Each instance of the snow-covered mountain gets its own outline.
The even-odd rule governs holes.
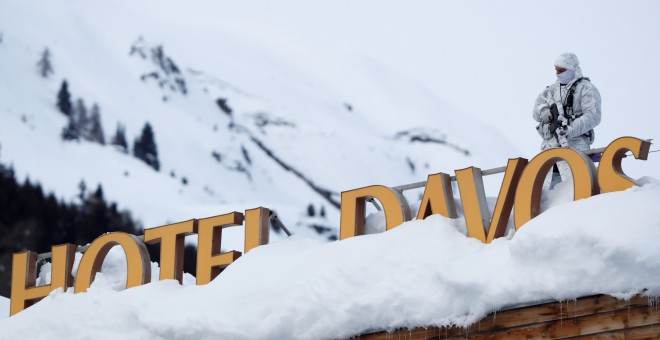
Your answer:
[[[47,3],[16,2],[3,4],[0,70],[0,161],[12,165],[21,177],[40,182],[46,190],[71,201],[78,193],[81,179],[91,188],[101,183],[107,197],[133,213],[147,228],[186,219],[261,206],[275,209],[296,233],[316,234],[320,229],[322,238],[333,238],[338,224],[339,192],[373,184],[397,185],[424,180],[429,173],[448,172],[470,165],[498,165],[516,153],[503,136],[440,98],[417,81],[382,66],[377,60],[358,58],[339,60],[272,32],[254,31],[255,27],[223,22],[209,27],[206,20],[178,25],[167,24],[143,7],[125,3]],[[97,103],[107,141],[123,125],[130,148],[146,123],[153,127],[160,165],[159,171],[109,145],[61,140],[62,131],[68,124],[67,118],[56,106],[57,93],[66,79],[73,103],[81,99],[87,107]],[[53,72],[43,77],[36,66],[45,49],[49,51]],[[240,231],[225,241],[228,248],[240,244]],[[37,24],[21,20],[27,14],[40,19]],[[309,204],[318,215],[314,218],[307,216]],[[480,147],[482,140],[488,140],[488,150]],[[317,217],[323,209],[325,217]]]
[[[326,241],[337,234],[339,192],[372,184],[395,185],[425,180],[429,173],[447,172],[473,165],[484,169],[504,165],[507,158],[535,156],[539,143],[530,112],[534,98],[553,78],[552,60],[561,52],[574,51],[603,97],[603,122],[597,129],[596,146],[604,146],[617,136],[657,137],[659,120],[652,100],[660,88],[660,48],[653,43],[660,29],[658,2],[623,3],[598,1],[531,3],[527,1],[448,3],[434,1],[398,2],[336,0],[331,2],[283,1],[68,1],[0,0],[0,163],[13,166],[20,178],[29,178],[68,201],[76,200],[81,179],[91,188],[101,183],[106,197],[132,212],[146,227],[260,206],[274,208],[297,237],[253,251],[231,267],[213,287],[178,287],[165,281],[117,294],[97,280],[97,295],[56,294],[7,323],[17,335],[33,334],[32,325],[48,318],[51,310],[66,310],[62,317],[78,317],[104,303],[109,319],[122,324],[115,336],[154,337],[141,331],[166,324],[169,308],[206,298],[202,291],[219,288],[217,300],[201,302],[208,310],[250,294],[277,298],[250,301],[255,311],[280,311],[260,331],[263,337],[306,335],[312,337],[349,336],[365,330],[401,326],[474,322],[486,312],[523,301],[604,293],[627,296],[650,288],[657,281],[657,217],[651,212],[659,194],[655,181],[630,192],[598,196],[542,216],[514,237],[485,246],[462,236],[462,220],[445,221],[438,217],[409,223],[395,232],[326,244],[311,239]],[[124,126],[130,148],[147,122],[153,127],[160,165],[159,171],[111,145],[61,140],[68,120],[56,107],[57,92],[66,78],[74,103],[81,97],[88,109],[96,102],[107,142],[120,124]],[[219,317],[192,330],[183,318],[165,326],[185,338],[203,335],[221,321],[227,324],[217,332],[246,331],[262,313]],[[660,158],[654,153],[647,162],[625,159],[623,168],[633,177],[660,174]],[[352,279],[354,274],[374,281],[360,286],[365,295],[332,300],[336,288]],[[476,263],[491,263],[487,270],[503,284],[480,295],[480,291],[494,286],[462,270]],[[409,286],[425,283],[417,296],[400,296],[399,286],[388,284],[391,272],[398,271]],[[131,297],[142,294],[147,298],[167,293],[173,299],[145,310]],[[223,249],[242,249],[240,227],[223,235]],[[37,63],[47,47],[54,72],[42,78]],[[246,286],[247,276],[270,275],[263,285],[285,277],[274,286]],[[64,333],[90,334],[87,325],[61,324]],[[428,301],[427,309],[401,313],[395,306],[419,306]],[[522,276],[536,279],[510,289],[507,285]],[[380,257],[397,247],[407,258]],[[315,329],[306,328],[310,318],[328,320]],[[642,209],[635,219],[621,218],[626,210]],[[619,226],[628,223],[636,228],[622,237]],[[499,182],[489,176],[486,189],[497,189]],[[0,297],[0,319],[5,315],[7,301]],[[553,217],[570,221],[555,230]],[[500,254],[516,254],[494,264]],[[297,302],[287,310],[277,303]],[[374,316],[370,319],[350,318],[356,314]],[[340,323],[346,333],[334,332]],[[576,266],[575,258],[589,258]],[[310,204],[316,216],[307,216]],[[109,259],[108,267],[122,261]],[[565,233],[575,237],[567,243]],[[421,270],[424,265],[438,271]]]

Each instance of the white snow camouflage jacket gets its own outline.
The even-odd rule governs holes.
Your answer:
[[[593,142],[595,135],[593,129],[601,122],[601,98],[598,89],[590,82],[588,78],[583,78],[575,87],[573,95],[573,108],[570,116],[573,118],[567,131],[567,138],[569,147],[578,150],[587,150]],[[540,113],[545,107],[549,108],[554,102],[558,105],[566,100],[570,87],[579,79],[583,77],[579,67],[576,71],[575,78],[565,86],[561,86],[558,80],[549,86],[540,94],[536,100],[533,111],[533,118],[538,122],[537,131],[543,139],[541,146],[541,151],[559,146],[559,144],[551,131],[549,131],[549,124],[541,121]]]

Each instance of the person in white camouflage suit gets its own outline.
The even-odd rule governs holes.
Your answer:
[[[601,98],[598,90],[587,77],[583,77],[577,56],[572,53],[563,53],[557,57],[554,65],[557,77],[557,81],[547,87],[537,98],[533,110],[533,119],[539,123],[536,128],[542,139],[541,149],[546,150],[551,148],[563,146],[582,151],[590,149],[595,137],[594,128],[601,122]],[[566,162],[559,162],[555,168],[546,179],[545,187],[550,187],[550,181],[553,172],[558,172],[562,180],[570,179],[570,170]],[[553,104],[561,107],[567,119],[564,125],[557,123],[551,109]],[[559,145],[562,140],[564,145]]]

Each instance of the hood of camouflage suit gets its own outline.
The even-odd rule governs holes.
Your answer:
[[[575,76],[572,82],[579,78],[583,77],[582,71],[579,65],[579,61],[576,55],[572,53],[561,53],[556,59],[554,65],[560,67],[567,69],[575,70]]]

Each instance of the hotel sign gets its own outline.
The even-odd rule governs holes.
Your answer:
[[[29,251],[15,253],[13,259],[10,315],[16,314],[55,290],[73,287],[75,293],[86,292],[111,248],[118,245],[123,248],[127,259],[127,276],[126,289],[151,282],[151,261],[145,244],[160,244],[160,280],[171,279],[182,281],[183,271],[184,238],[189,235],[198,234],[197,285],[207,284],[242,254],[238,251],[220,252],[222,230],[229,227],[245,224],[245,253],[260,245],[267,244],[269,239],[269,209],[261,207],[240,212],[235,212],[171,224],[145,230],[144,238],[121,232],[106,233],[93,241],[82,256],[75,281],[72,274],[76,246],[72,244],[52,246],[51,284],[36,286],[37,253]],[[516,229],[520,229],[527,222],[540,214],[541,192],[546,175],[557,161],[565,161],[570,167],[574,180],[574,200],[586,198],[597,194],[624,190],[638,184],[622,172],[621,160],[629,150],[638,159],[647,160],[651,142],[633,137],[622,137],[612,142],[604,151],[598,167],[584,153],[566,148],[557,148],[543,151],[530,161],[523,158],[509,159],[492,218],[486,204],[481,171],[474,167],[454,171],[466,222],[468,236],[488,243],[504,234],[512,209]],[[341,198],[340,240],[364,234],[366,203],[368,199],[374,198],[381,202],[386,219],[386,229],[389,230],[412,218],[409,205],[400,191],[380,184],[342,192]],[[423,219],[432,214],[438,214],[451,218],[457,218],[450,176],[444,173],[429,175],[416,219]]]

